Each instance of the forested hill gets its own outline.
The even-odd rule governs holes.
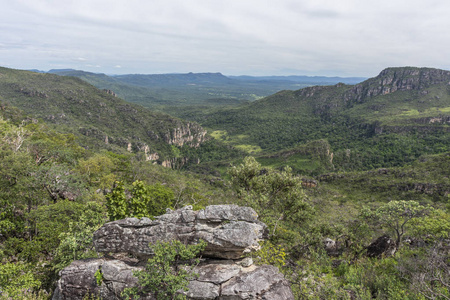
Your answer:
[[[370,169],[376,167],[399,165],[413,160],[422,154],[446,151],[450,146],[450,72],[436,69],[405,67],[403,68],[388,68],[375,77],[356,85],[337,84],[332,86],[319,86],[309,87],[294,91],[282,91],[273,95],[238,108],[226,110],[193,118],[206,127],[215,130],[215,135],[231,144],[250,149],[255,153],[265,153],[289,148],[322,138],[329,142],[335,158],[334,163],[341,167]]]
[[[51,73],[66,76],[73,76],[78,77],[101,89],[110,89],[127,101],[140,104],[146,107],[159,110],[183,118],[191,113],[196,114],[204,112],[206,109],[235,106],[264,97],[285,89],[296,89],[314,85],[324,85],[342,82],[351,84],[361,82],[365,78],[322,77],[300,76],[267,76],[263,77],[243,76],[226,76],[220,73],[197,73],[175,74],[142,74],[108,75],[68,69],[47,71]]]
[[[205,140],[206,131],[198,124],[181,120],[162,113],[156,113],[137,105],[128,103],[117,97],[113,92],[106,90],[100,90],[78,78],[0,68],[0,99],[1,103],[18,108],[33,118],[41,119],[60,132],[71,133],[78,137],[81,144],[86,148],[95,149],[104,148],[116,151],[129,151],[146,153],[147,159],[163,161],[172,159],[176,156],[180,156],[180,149],[188,147],[198,148]]]

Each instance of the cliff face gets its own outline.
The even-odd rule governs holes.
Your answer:
[[[177,156],[167,144],[179,147],[186,145],[197,148],[205,141],[206,132],[200,125],[179,119],[166,114],[154,112],[132,103],[128,103],[121,99],[111,90],[100,90],[77,78],[0,68],[0,102],[16,107],[34,118],[41,118],[56,130],[70,129],[70,132],[79,137],[80,143],[83,147],[91,149],[106,149],[115,151],[118,147],[134,153],[139,152],[144,152],[147,160],[159,160],[159,164]]]
[[[163,137],[164,141],[171,145],[175,145],[180,147],[186,144],[190,146],[195,148],[199,147],[201,143],[205,140],[206,132],[200,125],[194,123],[188,122],[185,124],[180,124],[180,126],[168,131]]]
[[[142,270],[146,258],[152,255],[152,245],[159,241],[179,240],[187,244],[196,244],[201,239],[207,242],[202,261],[193,271],[200,276],[190,281],[187,292],[182,292],[190,299],[223,299],[248,300],[255,299],[294,300],[289,284],[276,267],[265,265],[259,266],[253,265],[252,259],[244,255],[259,248],[258,240],[265,238],[266,226],[257,220],[257,215],[253,209],[234,205],[215,205],[195,212],[189,207],[174,211],[170,211],[153,221],[147,218],[129,218],[108,223],[94,233],[94,244],[97,251],[113,255],[108,257],[76,261],[62,271],[52,300],[81,299],[89,295],[106,299],[121,299],[120,295],[124,288],[136,286],[137,281],[132,272]],[[95,274],[100,269],[103,279],[100,285],[96,283]],[[155,299],[151,293],[140,299]]]
[[[431,85],[445,83],[450,85],[450,71],[427,68],[388,68],[384,70],[376,77],[356,85],[344,94],[344,99],[347,101],[355,101],[360,102],[367,98],[376,96],[389,94],[398,91],[417,90],[425,93],[427,92],[423,90]]]

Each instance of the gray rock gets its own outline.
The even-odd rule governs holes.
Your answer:
[[[282,299],[286,300],[291,299],[295,299],[289,287],[288,283],[276,267],[267,265],[257,267],[253,266],[245,269],[238,275],[222,285],[221,296],[219,299]],[[276,296],[274,295],[282,295],[282,298],[271,298]]]
[[[246,253],[259,249],[258,241],[263,238],[266,228],[264,224],[258,221],[256,212],[248,207],[241,207],[234,205],[216,205],[207,207],[203,210],[195,211],[188,207],[174,211],[169,211],[164,215],[157,217],[155,221],[151,221],[147,218],[138,219],[134,218],[129,218],[108,223],[94,233],[94,244],[97,251],[105,253],[129,253],[144,258],[151,255],[152,251],[149,245],[161,241],[179,240],[187,244],[196,244],[201,239],[205,240],[208,244],[203,254],[205,256],[217,258],[236,259],[243,257]]]
[[[246,299],[289,300],[294,299],[288,283],[275,267],[266,265],[245,267],[240,266],[229,260],[222,261],[218,260],[206,260],[194,269],[194,273],[198,274],[197,278],[189,282],[188,291],[182,292],[190,299],[202,300],[215,299]],[[142,267],[128,265],[120,260],[95,259],[75,261],[62,271],[52,300],[80,300],[88,295],[99,296],[103,299],[120,299],[121,292],[127,287],[136,286],[137,280],[133,275],[133,271],[142,270]],[[100,286],[97,285],[94,274],[100,267],[102,271],[104,280]],[[154,300],[153,295],[149,294],[140,299]]]
[[[84,296],[90,293],[96,294],[100,294],[100,288],[97,284],[94,275],[101,265],[103,261],[101,260],[92,259],[86,260],[74,261],[71,265],[59,272],[60,279],[57,283],[57,286],[52,299],[52,300],[75,299],[73,300],[83,299]]]
[[[183,293],[190,299],[201,300],[215,299],[220,296],[220,286],[210,282],[196,281],[191,281],[188,286],[188,291]]]
[[[395,241],[387,235],[383,235],[378,238],[367,247],[367,250],[366,255],[369,257],[374,257],[381,258],[383,255],[387,257],[390,256],[394,255],[397,249],[397,246]]]
[[[108,258],[91,259],[76,261],[61,271],[59,280],[52,300],[80,300],[89,295],[106,299],[121,299],[120,295],[125,288],[136,286],[138,282],[132,272],[143,269],[143,259],[152,255],[150,245],[159,241],[168,241],[176,239],[188,244],[195,244],[201,239],[205,240],[208,244],[203,254],[204,260],[192,270],[199,276],[189,282],[188,291],[182,292],[190,299],[204,300],[209,299],[256,299],[289,300],[294,299],[288,283],[274,266],[254,266],[251,258],[247,257],[243,258],[244,254],[259,248],[258,241],[265,236],[266,226],[257,220],[257,215],[253,209],[234,205],[208,206],[202,211],[194,211],[189,207],[173,211],[167,210],[166,214],[158,217],[153,221],[147,218],[129,218],[108,223],[94,233],[94,244],[98,252],[108,253]],[[96,283],[95,274],[98,269],[102,271],[103,281],[100,286]],[[154,300],[154,296],[150,294],[140,299]],[[139,258],[130,258],[128,253]]]

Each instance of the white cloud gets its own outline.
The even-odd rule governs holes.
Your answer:
[[[0,55],[2,59],[19,68],[35,68],[48,69],[58,65],[81,69],[88,60],[91,66],[108,66],[100,71],[106,72],[116,70],[120,59],[121,72],[139,73],[219,71],[228,74],[279,74],[285,70],[294,70],[298,73],[349,76],[353,75],[372,76],[387,66],[415,65],[448,68],[450,59],[448,32],[450,25],[450,2],[443,0],[426,1],[418,0],[388,0],[370,1],[348,0],[277,0],[233,0],[221,1],[199,0],[69,0],[65,1],[47,0],[0,0]]]

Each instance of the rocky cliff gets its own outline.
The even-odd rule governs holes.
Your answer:
[[[168,132],[164,134],[164,141],[169,144],[178,146],[180,147],[186,144],[192,147],[199,147],[201,143],[205,140],[206,132],[200,125],[194,123],[188,122],[185,124],[181,124],[181,126],[171,129],[173,130],[168,130]]]
[[[197,148],[205,141],[206,131],[199,124],[178,119],[166,114],[151,111],[141,106],[126,102],[118,97],[112,90],[100,90],[89,84],[77,78],[15,70],[0,67],[0,105],[10,105],[18,108],[31,117],[44,120],[47,124],[57,131],[74,134],[83,147],[91,149],[105,149],[117,152],[125,149],[133,153],[144,152],[145,159],[158,161],[158,163],[177,157],[177,151],[167,145],[173,145],[177,147],[187,146]]]
[[[121,299],[120,295],[124,288],[137,285],[137,281],[132,271],[142,270],[146,259],[152,255],[151,245],[159,241],[179,240],[187,244],[195,244],[201,239],[207,242],[207,246],[202,255],[202,261],[193,271],[199,275],[197,279],[191,280],[186,295],[189,299],[294,299],[288,283],[275,267],[266,265],[259,266],[253,265],[251,258],[244,255],[259,248],[258,241],[264,237],[267,227],[257,220],[257,215],[253,209],[234,205],[216,205],[194,212],[190,207],[168,212],[153,221],[147,218],[138,219],[130,218],[107,223],[94,234],[94,245],[98,252],[111,254],[102,258],[76,261],[60,272],[60,278],[52,300],[81,299],[90,294],[106,299]],[[97,285],[94,274],[99,268],[103,275],[102,285]],[[154,299],[150,293],[146,299]]]
[[[356,85],[344,94],[344,99],[347,101],[355,101],[360,102],[367,98],[389,94],[398,91],[402,91],[415,90],[423,92],[428,87],[435,84],[450,84],[450,71],[428,68],[413,68],[403,67],[401,68],[388,68],[384,70],[377,76],[362,83]]]

